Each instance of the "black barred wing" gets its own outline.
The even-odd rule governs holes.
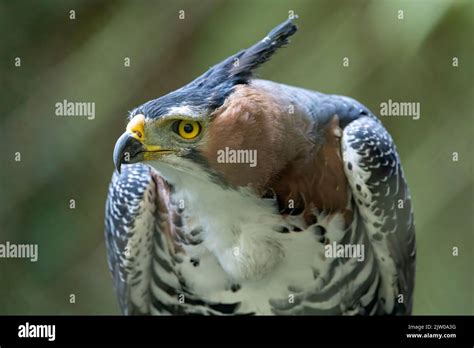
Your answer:
[[[154,315],[167,314],[232,314],[237,312],[240,303],[222,303],[200,299],[188,286],[185,278],[182,274],[183,259],[187,257],[177,241],[182,241],[182,222],[180,216],[184,211],[175,206],[170,197],[172,190],[153,168],[142,164],[132,165],[122,165],[121,174],[114,173],[110,186],[106,205],[105,232],[109,267],[112,274],[121,309],[124,314],[150,314]]]
[[[112,274],[116,291],[121,309],[124,314],[148,314],[150,270],[152,259],[152,238],[155,230],[156,190],[156,185],[150,174],[150,168],[141,164],[123,165],[121,174],[114,173],[110,185],[106,204],[105,221],[105,233],[109,267]]]
[[[380,300],[385,313],[396,314],[411,314],[415,271],[415,230],[410,196],[396,148],[391,137],[382,125],[377,119],[367,116],[362,117],[349,123],[344,129],[342,141],[342,147],[345,171],[368,238],[373,247],[379,268],[382,281],[379,293]]]

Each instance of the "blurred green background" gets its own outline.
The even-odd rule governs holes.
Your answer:
[[[115,140],[123,131],[128,110],[183,85],[222,59],[256,42],[292,11],[298,15],[299,32],[292,38],[292,42],[258,72],[262,78],[356,98],[378,114],[381,103],[387,100],[421,102],[421,118],[417,120],[405,117],[381,117],[396,141],[413,197],[417,230],[418,256],[414,314],[473,314],[473,140],[474,120],[473,57],[474,1],[286,1],[280,0],[208,1],[0,1],[0,156],[0,243],[39,243],[39,262],[19,259],[0,259],[0,314],[115,314],[118,310],[106,261],[103,231],[104,205],[109,180],[113,169],[112,152]],[[96,118],[55,116],[55,103],[65,100],[96,103]],[[459,161],[452,162],[452,152],[459,152]],[[76,200],[76,209],[69,209],[70,198]],[[14,67],[15,57],[21,57],[21,67]],[[459,246],[459,257],[452,256],[452,249]],[[342,65],[343,57],[349,57],[349,68]],[[458,68],[452,66],[453,57],[460,59]],[[75,11],[76,20],[69,20],[70,9]],[[124,67],[125,57],[130,57],[131,67]],[[16,151],[21,153],[21,163],[14,160]],[[69,303],[70,293],[76,296],[76,304]],[[404,20],[398,19],[399,10],[403,10]],[[179,19],[180,10],[184,10],[185,19]]]

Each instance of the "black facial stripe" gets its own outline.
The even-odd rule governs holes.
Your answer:
[[[200,166],[209,174],[212,181],[222,187],[227,189],[231,189],[231,187],[224,179],[221,174],[212,169],[209,165],[207,160],[197,149],[191,149],[181,157],[192,161]]]

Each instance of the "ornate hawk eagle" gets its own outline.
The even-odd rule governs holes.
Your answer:
[[[117,141],[113,155],[117,171],[113,175],[107,200],[105,224],[108,259],[121,309],[124,314],[332,314],[411,314],[415,268],[415,235],[410,196],[393,140],[378,119],[363,105],[348,97],[326,94],[254,78],[252,72],[270,58],[298,30],[290,19],[275,28],[261,41],[219,63],[185,86],[157,99],[146,102],[132,111],[126,131]]]

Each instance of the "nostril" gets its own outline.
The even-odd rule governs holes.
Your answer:
[[[136,130],[134,132],[138,137],[138,138],[142,139],[142,133],[140,131]]]
[[[134,137],[139,140],[143,140],[144,136],[145,117],[141,114],[137,114],[130,120],[126,128],[129,133],[133,134],[133,138]]]

